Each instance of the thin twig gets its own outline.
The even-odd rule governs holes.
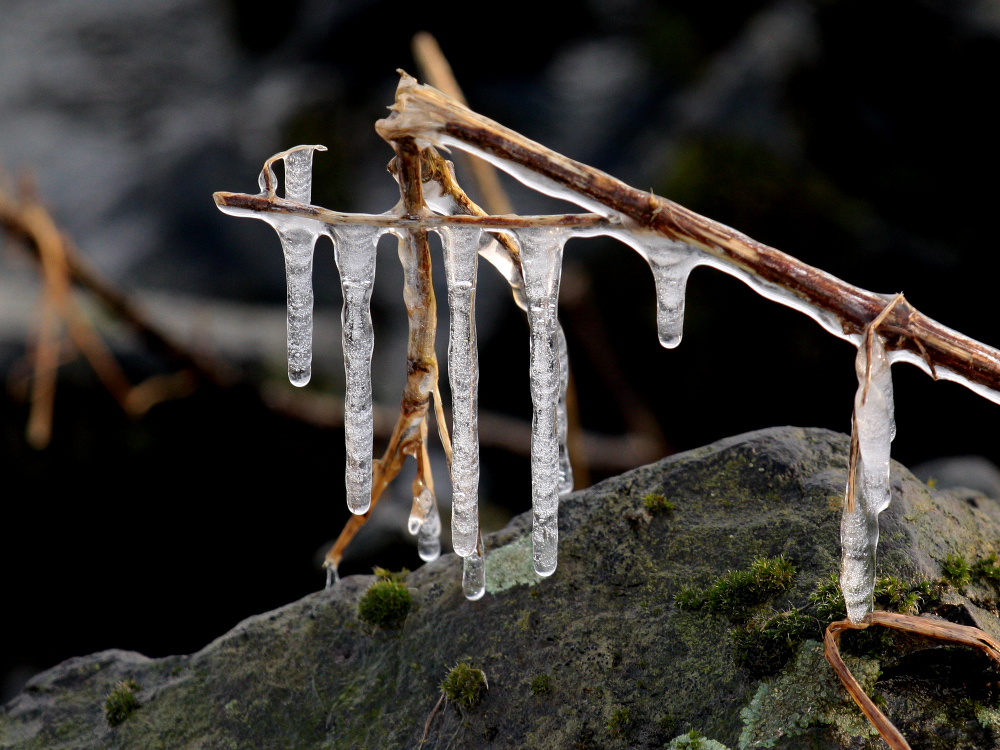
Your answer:
[[[412,44],[414,57],[423,76],[430,84],[464,105],[468,104],[449,64],[436,39],[429,32],[420,32],[414,36]],[[500,182],[497,171],[490,163],[471,155],[462,154],[480,192],[487,212],[491,214],[514,214],[514,208]]]
[[[446,697],[443,691],[427,719],[422,737],[417,747],[422,747],[427,741],[429,735],[431,724],[444,702]]]
[[[445,146],[459,146],[477,152],[503,168],[534,172],[551,188],[572,193],[594,209],[621,216],[670,239],[690,244],[836,318],[840,329],[833,332],[846,337],[857,336],[886,307],[884,297],[852,285],[732,229],[659,196],[633,188],[603,172],[567,158],[472,111],[433,88],[420,85],[405,73],[401,79],[392,115],[376,124],[377,131],[389,141],[412,136]],[[886,339],[887,350],[912,353],[911,362],[927,363],[943,377],[953,374],[978,387],[977,392],[995,400],[1000,399],[1000,352],[946,327],[924,315],[904,300],[894,307],[886,322],[901,333]]]

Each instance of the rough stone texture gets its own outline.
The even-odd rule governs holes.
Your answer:
[[[461,714],[448,706],[435,716],[425,748],[697,748],[697,740],[678,739],[692,730],[726,748],[881,748],[837,682],[814,641],[805,641],[780,675],[761,683],[735,667],[726,618],[676,609],[673,598],[682,585],[703,585],[729,569],[745,568],[755,556],[785,554],[800,569],[792,591],[777,607],[803,604],[817,582],[838,569],[838,518],[846,472],[848,438],[825,430],[784,427],[738,436],[634,470],[563,501],[559,569],[549,580],[530,575],[530,547],[523,541],[530,519],[522,515],[487,541],[489,590],[483,600],[468,603],[460,593],[461,562],[450,554],[408,576],[416,605],[401,629],[372,631],[357,620],[357,602],[374,578],[357,575],[278,610],[250,618],[194,655],[152,660],[135,653],[113,650],[70,660],[34,678],[0,713],[0,748],[373,748],[417,748],[448,668],[466,656],[489,677],[489,692],[480,705]],[[915,748],[1000,748],[999,713],[987,687],[998,679],[981,656],[963,649],[911,643],[899,654],[861,655],[848,660],[858,677],[877,693]],[[882,517],[879,570],[913,582],[940,577],[939,561],[951,552],[973,559],[1000,549],[1000,505],[967,492],[936,492],[894,463],[892,507]],[[946,595],[939,614],[998,633],[995,592],[974,586]],[[143,708],[115,730],[104,724],[103,701],[116,683],[129,677],[140,683]],[[651,491],[674,501],[676,512],[651,517],[642,500]],[[550,690],[534,694],[531,680],[548,674]]]

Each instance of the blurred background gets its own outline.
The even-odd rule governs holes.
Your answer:
[[[15,232],[0,232],[0,472],[4,633],[0,646],[0,702],[11,697],[31,674],[72,656],[116,646],[154,656],[195,651],[245,617],[283,604],[322,587],[321,557],[345,521],[338,278],[328,241],[317,247],[314,381],[300,392],[285,379],[283,266],[277,236],[265,224],[223,216],[212,203],[213,190],[253,192],[264,158],[298,143],[323,143],[330,151],[316,156],[313,203],[339,210],[382,213],[398,199],[385,165],[393,153],[372,129],[393,99],[398,67],[417,73],[409,42],[420,29],[435,34],[473,108],[557,150],[674,200],[867,289],[904,293],[918,309],[981,341],[1000,345],[995,296],[998,141],[993,109],[1000,62],[1000,3],[995,0],[704,2],[639,0],[523,2],[451,13],[392,0],[290,0],[282,5],[218,0],[0,0],[0,193],[23,204],[33,193],[75,242],[80,259],[181,351],[169,351],[83,291],[78,302],[130,384],[152,384],[153,397],[127,414],[70,342],[61,347],[49,444],[39,449],[26,441],[41,306],[39,265]],[[689,284],[684,342],[672,352],[658,346],[652,276],[640,257],[612,241],[593,239],[568,243],[561,299],[582,423],[581,484],[739,432],[783,424],[850,429],[854,350],[805,317],[757,297],[739,282],[710,269],[696,269]],[[483,263],[479,290],[484,526],[491,531],[529,507],[527,329],[500,276]],[[914,367],[895,369],[898,433],[892,455],[930,477],[998,492],[998,407],[951,383],[934,383]],[[405,378],[405,313],[394,246],[383,240],[373,304],[380,455]],[[421,564],[405,528],[411,472],[403,474],[348,553],[342,574]],[[562,212],[566,206],[504,181],[520,213]],[[439,356],[446,346],[446,294],[440,285]],[[435,457],[441,504],[449,502],[443,456]]]

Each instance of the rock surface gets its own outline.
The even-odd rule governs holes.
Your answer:
[[[736,666],[731,623],[723,616],[679,609],[673,599],[682,586],[704,586],[730,569],[745,569],[755,557],[785,555],[798,569],[791,591],[771,605],[779,610],[805,604],[817,585],[838,569],[839,508],[846,475],[848,438],[830,431],[784,427],[741,435],[640,468],[564,499],[560,520],[560,561],[555,575],[542,581],[530,571],[529,514],[488,538],[488,595],[474,603],[461,596],[461,562],[451,554],[422,567],[407,578],[415,606],[399,629],[375,629],[357,620],[357,603],[374,578],[359,575],[272,612],[250,618],[194,655],[153,659],[117,649],[70,660],[34,678],[23,693],[0,710],[0,748],[289,748],[417,748],[449,668],[464,658],[485,671],[490,689],[479,705],[461,712],[447,705],[433,717],[424,748],[437,748],[874,748],[883,746],[838,684],[816,640],[803,640],[780,673],[762,681]],[[892,652],[855,654],[848,663],[916,748],[1000,748],[997,675],[976,652],[924,642],[892,641]],[[963,555],[969,561],[1000,551],[1000,504],[971,492],[935,492],[894,463],[892,506],[882,517],[879,571],[912,583],[938,580],[947,554]],[[998,634],[997,591],[974,581],[965,587],[942,589],[935,613]],[[115,729],[105,724],[104,699],[120,681],[138,682],[141,708]],[[652,492],[673,502],[674,511],[650,514],[643,499]]]

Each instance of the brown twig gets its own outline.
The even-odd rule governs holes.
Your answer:
[[[867,695],[853,676],[841,657],[839,647],[840,637],[845,630],[862,630],[872,625],[876,625],[924,636],[938,640],[956,643],[979,649],[1000,666],[1000,643],[978,628],[960,625],[943,620],[878,611],[874,611],[864,623],[856,624],[846,620],[831,623],[826,629],[824,637],[824,651],[827,659],[852,698],[892,750],[911,750],[910,746],[900,732]]]
[[[438,700],[427,719],[421,740],[418,744],[418,747],[422,747],[426,742],[429,735],[431,724],[446,699],[446,695],[442,692]]]
[[[436,39],[429,32],[420,32],[414,36],[412,44],[414,57],[423,76],[430,84],[465,106],[467,103],[453,72]],[[500,182],[497,170],[489,163],[474,156],[462,154],[481,194],[487,211],[491,214],[514,214],[514,208]]]
[[[603,172],[567,158],[472,111],[433,88],[420,85],[405,73],[401,79],[392,115],[376,124],[377,131],[387,140],[414,137],[449,146],[461,146],[493,159],[498,166],[532,171],[551,187],[571,193],[599,211],[622,215],[639,226],[696,247],[762,281],[775,286],[814,309],[835,317],[841,336],[856,336],[884,310],[884,297],[852,285],[732,229],[659,196],[632,188]],[[1000,392],[1000,352],[942,325],[917,311],[905,300],[894,306],[886,322],[897,334],[887,337],[886,350],[910,353],[912,363],[923,363],[947,378],[948,370],[974,386]],[[996,399],[1000,397],[981,388],[977,391]]]
[[[894,307],[905,301],[903,293],[899,293],[890,301],[873,321],[865,328],[862,345],[865,349],[865,372],[861,403],[866,403],[873,373],[874,341],[879,329],[887,318]],[[848,481],[845,499],[845,506],[848,513],[855,513],[857,480],[857,474],[859,466],[860,446],[856,408],[852,407],[851,430],[851,437],[848,472]],[[937,379],[932,366],[931,373]],[[917,341],[923,351],[921,343]]]

